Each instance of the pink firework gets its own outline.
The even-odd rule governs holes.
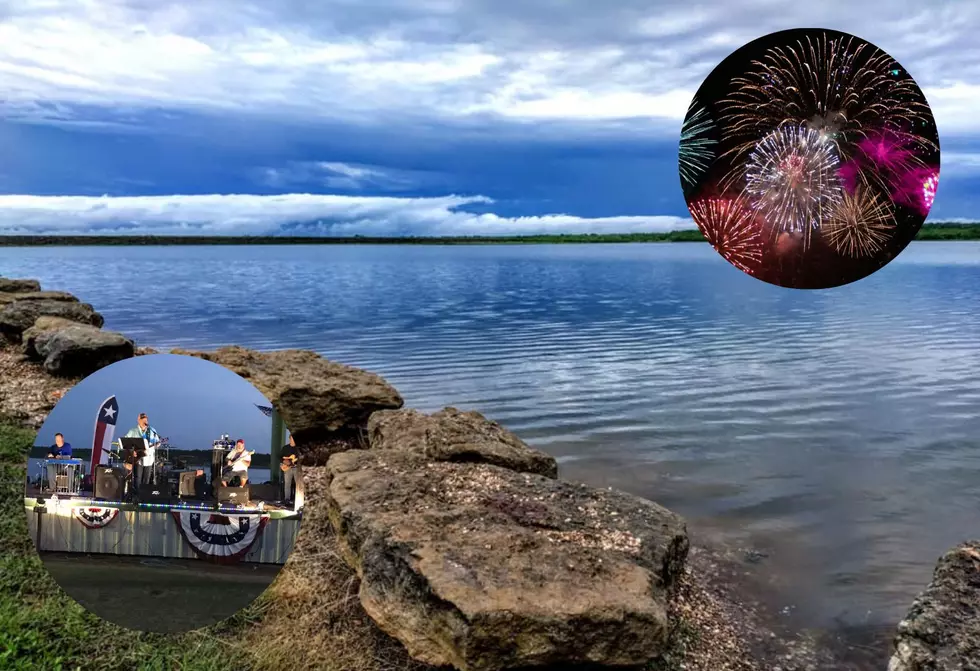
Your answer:
[[[905,145],[901,137],[893,133],[880,133],[873,136],[866,137],[858,145],[861,152],[871,163],[881,168],[892,169],[905,167],[913,159],[914,155]]]
[[[858,143],[859,154],[864,165],[857,176],[867,187],[876,182],[881,188],[896,188],[900,182],[904,182],[908,175],[921,169],[926,165],[915,150],[915,140],[912,136],[892,131],[886,131],[867,136]]]
[[[894,180],[891,190],[891,196],[893,201],[917,212],[922,216],[927,216],[932,205],[938,183],[938,173],[933,169],[921,168],[909,172],[903,178]]]
[[[939,177],[938,173],[933,173],[924,180],[922,188],[922,193],[923,201],[926,211],[930,210],[933,204],[938,184]]]
[[[839,176],[842,187],[849,193],[854,193],[858,188],[862,180],[861,172],[865,169],[857,158],[840,164],[839,172]]]

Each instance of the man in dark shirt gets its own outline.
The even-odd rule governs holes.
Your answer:
[[[72,453],[72,449],[70,444],[65,442],[63,434],[59,433],[55,433],[55,444],[50,447],[48,458],[70,458]]]
[[[296,498],[302,498],[302,491],[301,467],[298,461],[298,455],[294,438],[290,435],[288,444],[284,446],[281,451],[281,462],[280,467],[283,472],[283,500],[288,503],[293,503],[295,508]],[[294,486],[298,496],[294,497]]]

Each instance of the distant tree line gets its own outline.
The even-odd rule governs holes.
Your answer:
[[[426,237],[374,237],[362,236],[340,237],[244,236],[166,236],[144,235],[118,236],[89,235],[83,236],[0,236],[0,246],[84,246],[187,245],[338,245],[349,244],[426,245],[532,244],[630,243],[649,242],[704,242],[704,238],[696,228],[659,233],[561,234],[553,235]],[[923,225],[915,239],[920,240],[980,240],[980,223],[935,222]]]

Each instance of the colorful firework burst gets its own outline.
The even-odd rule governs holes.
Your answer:
[[[938,182],[938,172],[933,168],[923,167],[916,170],[911,170],[904,174],[895,176],[890,182],[890,196],[893,202],[908,208],[923,217],[927,217],[933,203]]]
[[[724,120],[735,137],[747,137],[733,152],[748,153],[753,140],[785,120],[803,124],[833,140],[844,159],[848,145],[864,137],[870,128],[885,128],[895,131],[932,126],[932,117],[928,106],[915,83],[888,54],[868,43],[850,36],[830,38],[825,32],[817,36],[808,36],[788,46],[769,48],[759,60],[751,62],[752,69],[743,76],[733,79],[734,91],[720,103]],[[924,137],[914,136],[919,145],[934,150],[934,143]]]
[[[840,254],[855,258],[871,256],[883,250],[894,232],[895,224],[893,214],[888,203],[871,190],[860,189],[852,193],[844,193],[821,230],[823,236]]]
[[[910,174],[920,174],[925,165],[923,159],[916,153],[913,138],[907,134],[885,131],[872,133],[858,142],[859,159],[864,165],[858,175],[860,181],[866,186],[876,185],[883,190],[893,190],[898,188],[909,179]]]
[[[706,239],[724,259],[736,267],[750,274],[754,273],[762,259],[762,237],[755,217],[755,213],[738,199],[707,198],[691,203],[689,208],[695,223]]]
[[[682,126],[679,150],[679,168],[683,188],[688,189],[696,185],[698,178],[706,171],[715,155],[714,148],[718,141],[710,135],[716,124],[705,108],[699,104],[696,96],[690,106]]]
[[[933,173],[924,180],[922,187],[922,192],[923,202],[927,211],[931,209],[934,202],[939,179],[939,173]]]
[[[765,136],[755,147],[749,158],[745,172],[745,191],[753,207],[775,231],[800,232],[804,233],[804,245],[808,248],[811,231],[818,229],[822,221],[838,204],[842,196],[838,157],[833,143],[820,133],[800,125],[786,124]]]

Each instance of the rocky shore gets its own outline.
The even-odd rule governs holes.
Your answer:
[[[464,671],[495,671],[507,669],[634,668],[652,671],[695,671],[884,668],[888,658],[878,659],[875,666],[849,666],[829,648],[779,631],[775,618],[749,594],[740,560],[692,539],[684,519],[655,503],[625,493],[562,480],[555,460],[476,412],[447,408],[430,415],[404,408],[401,394],[379,376],[298,350],[261,352],[230,346],[213,352],[173,351],[210,360],[250,380],[278,410],[296,438],[307,484],[307,507],[296,548],[272,588],[263,616],[246,638],[259,668],[321,668],[358,670],[455,668]],[[93,307],[64,292],[44,291],[36,281],[0,279],[0,419],[36,430],[62,395],[81,378],[117,360],[154,352],[102,327],[104,320]],[[954,549],[939,562],[934,579],[898,628],[890,671],[976,670],[980,652],[980,542]]]

